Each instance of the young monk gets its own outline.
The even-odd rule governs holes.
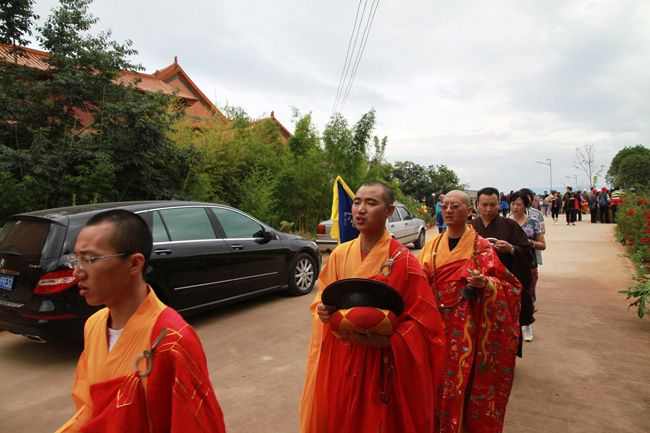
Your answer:
[[[119,209],[100,213],[92,217],[78,236],[73,256],[68,256],[68,263],[74,270],[73,276],[79,280],[80,293],[90,305],[103,305],[107,306],[87,319],[84,332],[84,350],[79,360],[72,395],[77,412],[57,433],[80,432],[225,432],[223,417],[208,375],[205,355],[197,335],[176,311],[164,305],[145,282],[144,277],[153,243],[151,232],[144,220],[134,213]]]
[[[360,232],[359,238],[341,245],[333,251],[319,278],[319,292],[309,309],[314,317],[312,336],[308,359],[306,380],[300,410],[300,432],[361,433],[395,432],[433,432],[435,391],[439,386],[444,348],[444,333],[440,317],[426,279],[415,257],[399,242],[391,238],[385,224],[394,211],[393,192],[387,185],[377,181],[364,184],[356,193],[352,210],[355,226]],[[398,318],[399,325],[390,336],[346,331],[341,340],[330,332],[330,317],[336,307],[321,304],[321,293],[332,283],[343,278],[367,278],[387,283],[400,293],[404,301],[404,311]],[[393,259],[389,273],[387,266],[382,273],[382,266],[389,264],[389,259]],[[391,386],[382,387],[388,380]]]

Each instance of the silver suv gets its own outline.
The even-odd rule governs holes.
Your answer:
[[[413,243],[415,247],[419,249],[424,246],[426,239],[426,225],[424,220],[418,218],[413,214],[401,203],[395,202],[395,211],[391,217],[386,221],[386,225],[392,237],[404,244]],[[338,240],[331,237],[330,233],[333,221],[332,219],[319,223],[317,230],[317,239],[316,243],[320,251],[330,253],[338,244]]]

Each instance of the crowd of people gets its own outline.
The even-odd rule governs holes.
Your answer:
[[[304,388],[299,411],[301,432],[426,432],[449,433],[502,431],[506,407],[512,387],[516,358],[523,356],[523,341],[532,342],[538,269],[545,249],[545,215],[558,225],[558,214],[565,213],[567,225],[574,225],[583,213],[590,212],[592,223],[615,221],[619,189],[575,193],[570,186],[563,195],[556,191],[539,195],[527,188],[505,194],[489,186],[478,191],[474,201],[464,191],[450,191],[429,203],[435,211],[439,232],[428,240],[417,257],[389,234],[385,223],[395,210],[392,188],[375,180],[357,189],[351,211],[359,237],[334,249],[319,277],[319,290],[310,308],[313,323]],[[126,211],[110,211],[96,215],[81,232],[69,264],[89,305],[106,305],[86,323],[84,351],[80,359],[72,392],[77,414],[58,431],[225,431],[223,416],[209,378],[204,353],[197,335],[177,313],[160,302],[145,281],[147,263],[152,247],[151,231],[141,217]]]
[[[540,198],[529,189],[504,194],[491,187],[481,189],[473,200],[463,191],[453,191],[423,199],[435,217],[439,233],[429,239],[417,257],[389,235],[384,222],[394,211],[391,188],[380,182],[370,182],[357,191],[352,209],[353,220],[360,232],[360,237],[333,250],[319,278],[319,292],[312,304],[313,328],[307,367],[307,376],[300,409],[301,432],[403,432],[428,431],[449,433],[501,431],[514,376],[516,358],[523,356],[523,341],[533,341],[532,326],[534,322],[537,268],[542,262],[541,252],[546,248],[544,217],[548,209],[539,209]],[[387,283],[404,297],[404,309],[388,333],[376,333],[360,326],[368,320],[350,312],[362,305],[345,305],[343,321],[338,306],[325,304],[323,294],[336,283],[356,279],[367,279]],[[384,318],[390,315],[390,307],[376,307]],[[350,293],[350,299],[361,298],[359,294]],[[341,331],[344,322],[351,327]]]

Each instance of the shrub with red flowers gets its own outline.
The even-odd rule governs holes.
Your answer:
[[[616,217],[618,236],[621,241],[626,240],[628,245],[627,255],[634,263],[637,269],[636,284],[620,292],[635,300],[629,307],[636,307],[639,317],[643,317],[645,313],[650,313],[650,203],[647,197],[640,194],[636,196],[626,192],[617,208]]]

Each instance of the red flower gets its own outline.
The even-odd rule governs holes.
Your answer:
[[[638,204],[640,205],[644,205],[644,204],[648,203],[647,199],[643,198],[643,199],[638,200]]]
[[[626,214],[624,215],[629,216],[635,213],[633,209],[629,209],[626,213]]]

